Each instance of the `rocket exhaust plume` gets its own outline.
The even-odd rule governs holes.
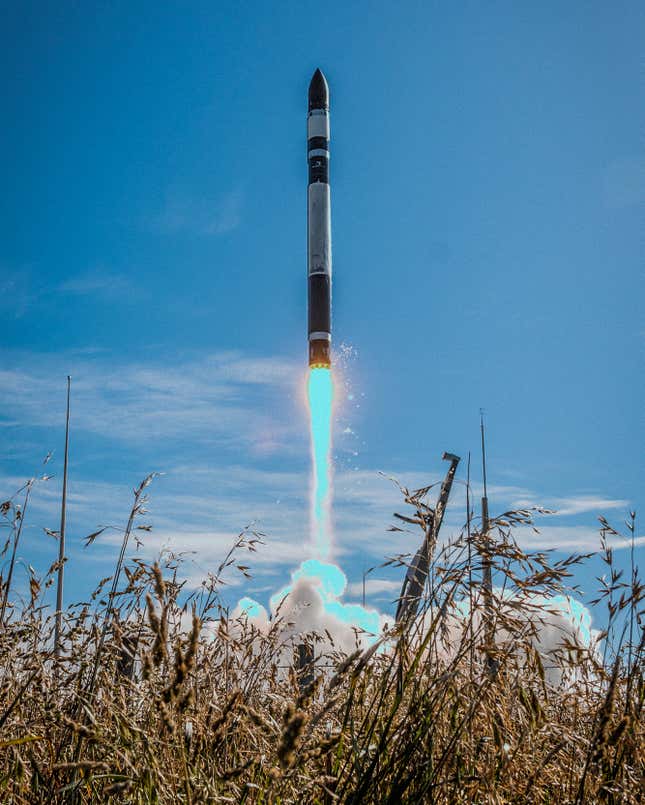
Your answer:
[[[308,398],[311,422],[312,480],[312,500],[311,523],[314,548],[319,559],[329,558],[331,547],[331,431],[333,396],[333,382],[330,368],[319,367],[310,369],[308,384]]]

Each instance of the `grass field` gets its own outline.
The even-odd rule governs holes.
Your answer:
[[[489,544],[475,529],[442,548],[433,559],[427,596],[418,615],[350,654],[341,652],[330,633],[299,635],[278,610],[266,629],[258,629],[249,617],[229,618],[222,599],[222,574],[251,566],[256,536],[242,533],[221,566],[197,592],[183,588],[181,560],[168,557],[162,566],[128,558],[148,479],[138,489],[113,576],[99,582],[91,601],[69,605],[64,614],[60,657],[53,656],[53,609],[42,604],[56,578],[56,563],[43,579],[31,574],[28,596],[18,597],[13,572],[25,509],[23,496],[2,505],[8,539],[4,551],[0,645],[0,800],[9,803],[239,803],[636,803],[642,801],[645,758],[642,589],[636,571],[626,580],[614,569],[611,549],[603,551],[607,575],[596,604],[607,613],[607,630],[596,643],[580,641],[574,632],[564,634],[557,656],[541,651],[539,638],[547,612],[533,602],[558,593],[578,556],[552,565],[544,555],[521,552],[513,539],[514,527],[530,520],[531,512],[510,512],[492,522],[496,592],[492,601],[482,599],[477,562]],[[614,530],[603,521],[601,538],[610,538]]]

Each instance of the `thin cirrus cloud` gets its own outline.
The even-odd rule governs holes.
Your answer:
[[[168,551],[184,556],[180,575],[192,588],[216,570],[245,526],[264,535],[254,554],[239,550],[235,558],[249,567],[252,578],[247,580],[232,567],[224,576],[234,598],[243,586],[245,594],[257,595],[268,587],[275,589],[309,554],[309,479],[306,471],[264,469],[247,464],[216,466],[186,464],[172,467],[149,486],[148,512],[137,521],[153,530],[138,533],[143,544],[131,543],[131,553],[151,561]],[[356,566],[376,565],[393,556],[415,553],[422,539],[421,529],[387,530],[394,511],[406,511],[398,489],[378,472],[338,472],[334,505],[335,530],[333,560],[355,575],[347,594],[359,599],[363,591],[356,583]],[[71,567],[87,567],[75,583],[90,585],[110,571],[133,500],[132,489],[142,479],[129,474],[127,482],[85,480],[72,468],[68,493],[68,550]],[[29,560],[42,572],[55,558],[56,543],[43,530],[56,530],[60,514],[60,456],[44,469],[56,476],[35,486],[24,531],[23,546],[37,557]],[[531,550],[554,549],[567,552],[595,551],[601,547],[597,527],[578,523],[570,517],[542,517],[538,534],[528,527],[514,532],[521,547]],[[366,594],[384,601],[395,599],[403,571],[393,569],[376,571],[366,581]],[[448,507],[443,533],[445,540],[460,534],[465,516],[460,495]],[[24,482],[15,475],[0,478],[0,486],[8,495]],[[82,538],[103,526],[111,526],[87,549],[82,548]],[[627,539],[611,539],[613,548],[629,548]],[[416,472],[399,474],[410,479],[425,480]],[[510,508],[501,497],[497,498],[501,509]],[[645,536],[636,538],[636,545],[645,544]]]
[[[161,212],[152,218],[151,223],[154,229],[168,234],[187,233],[205,236],[219,236],[232,232],[241,225],[244,196],[240,189],[233,189],[215,199],[199,198],[191,198],[177,194],[169,198]]]
[[[540,499],[533,493],[523,490],[518,490],[518,495],[511,497],[513,508],[527,508],[540,506],[560,516],[569,516],[597,512],[601,513],[617,509],[627,509],[629,505],[629,500],[608,498],[590,494],[581,494],[569,497],[553,497],[545,496]]]
[[[242,465],[211,467],[186,464],[171,468],[150,486],[149,515],[141,521],[153,525],[153,530],[144,535],[145,555],[153,558],[164,548],[189,555],[196,566],[213,570],[226,554],[236,534],[248,525],[264,534],[267,545],[252,556],[252,564],[262,575],[268,572],[283,573],[307,557],[309,524],[308,477],[306,472],[272,470]],[[334,558],[343,565],[353,556],[361,556],[371,563],[391,556],[414,553],[423,537],[419,528],[390,532],[394,511],[405,512],[405,507],[397,489],[376,472],[363,471],[358,478],[351,472],[338,473],[334,507],[335,533]],[[142,479],[131,477],[131,484],[84,480],[71,476],[69,494],[69,526],[79,538],[103,525],[124,526],[132,502],[132,488]],[[538,520],[539,534],[529,528],[519,529],[515,535],[522,547],[534,550],[594,551],[600,548],[598,529],[592,525],[567,522],[568,517],[547,517]],[[33,496],[29,524],[31,529],[55,528],[59,513],[60,477],[38,486]],[[462,529],[465,514],[457,498],[449,506],[443,531],[445,539],[457,536]],[[121,538],[117,532],[107,532],[91,552],[92,556],[110,553]],[[23,480],[15,476],[2,478],[2,488],[9,492],[18,487]],[[628,548],[628,540],[612,539],[613,548]],[[645,540],[639,536],[637,545]]]
[[[127,293],[131,293],[132,289],[131,281],[124,275],[100,268],[92,270],[67,279],[57,287],[57,291],[62,294],[77,296],[93,296],[111,299],[121,298]]]
[[[100,300],[111,301],[131,298],[135,289],[130,280],[125,275],[101,268],[97,268],[71,277],[59,284],[52,286],[48,281],[38,277],[37,273],[27,267],[19,271],[4,271],[0,284],[0,313],[14,319],[20,319],[33,309],[45,303],[54,296],[73,297],[93,297]]]
[[[249,357],[234,351],[199,356],[177,362],[176,369],[153,362],[115,361],[108,355],[71,354],[54,356],[8,354],[0,378],[3,397],[0,403],[0,422],[23,427],[49,427],[60,425],[60,408],[51,404],[53,400],[60,400],[65,374],[72,374],[73,429],[104,437],[112,442],[119,441],[141,446],[151,439],[183,439],[188,444],[244,445],[260,455],[293,450],[294,436],[306,434],[306,425],[296,386],[299,375],[288,361],[280,358]],[[276,416],[271,412],[287,410],[287,416]]]
[[[401,590],[401,580],[395,579],[365,578],[365,594],[371,598],[381,597],[389,595],[392,599],[396,599],[399,595]],[[362,596],[363,588],[363,580],[349,583],[347,589],[347,593],[354,598]]]

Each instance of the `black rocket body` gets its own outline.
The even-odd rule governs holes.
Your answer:
[[[307,143],[308,172],[307,217],[308,324],[309,367],[331,367],[331,290],[332,274],[331,219],[329,172],[329,89],[324,75],[319,69],[313,74],[308,93]]]

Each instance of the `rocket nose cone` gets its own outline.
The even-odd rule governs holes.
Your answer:
[[[308,97],[309,110],[316,109],[329,109],[329,90],[326,79],[320,69],[316,69],[309,86]]]

